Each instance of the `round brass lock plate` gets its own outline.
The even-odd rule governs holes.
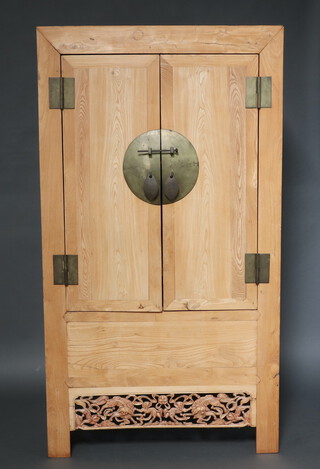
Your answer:
[[[197,181],[199,170],[199,163],[196,151],[190,141],[180,133],[170,130],[163,129],[149,131],[142,134],[135,138],[129,145],[125,153],[123,165],[123,171],[125,179],[130,189],[137,197],[146,202],[156,205],[173,203],[185,197],[193,188]]]

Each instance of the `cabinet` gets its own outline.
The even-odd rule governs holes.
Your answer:
[[[114,27],[38,27],[39,114],[44,300],[46,351],[48,439],[49,456],[70,456],[70,432],[77,429],[157,427],[257,427],[257,452],[277,452],[278,446],[279,323],[282,115],[282,68],[283,28],[279,26],[216,27],[212,26],[120,26]],[[190,147],[195,150],[197,159],[182,171]],[[155,193],[146,201],[144,183],[155,183]],[[142,199],[134,194],[126,173],[128,168]],[[131,166],[123,163],[131,144],[134,154]],[[194,169],[197,173],[189,189],[185,190],[186,180]],[[173,187],[172,201],[166,198],[166,183]],[[132,142],[142,135],[136,146]]]

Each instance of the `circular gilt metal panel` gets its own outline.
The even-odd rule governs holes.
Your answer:
[[[170,204],[182,199],[192,190],[197,181],[199,170],[199,163],[196,151],[190,141],[180,133],[171,130],[164,129],[145,132],[134,139],[127,148],[124,158],[123,167],[124,176],[127,183],[132,192],[139,198],[148,203],[156,205],[165,204]]]

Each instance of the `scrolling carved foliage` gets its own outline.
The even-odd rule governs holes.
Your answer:
[[[106,395],[79,397],[75,400],[75,429],[87,429],[124,427],[162,426],[251,426],[251,403],[252,397],[246,393],[223,393],[207,394],[193,393],[191,394],[154,394],[110,396]]]

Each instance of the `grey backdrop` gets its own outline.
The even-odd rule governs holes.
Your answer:
[[[0,152],[1,265],[0,366],[0,466],[5,469],[16,468],[145,468],[193,468],[200,465],[204,468],[302,468],[315,469],[320,467],[319,395],[320,385],[319,297],[320,289],[320,150],[319,146],[320,102],[320,2],[316,0],[296,1],[264,0],[138,0],[131,2],[127,0],[50,0],[12,0],[1,6],[0,30],[1,64],[0,82],[1,98]],[[44,354],[42,304],[37,110],[35,25],[86,25],[90,24],[283,24],[285,28],[283,221],[282,308],[281,333],[281,451],[279,455],[254,455],[254,430],[151,430],[111,432],[77,432],[73,437],[73,458],[69,460],[47,460],[46,455],[44,377]]]

